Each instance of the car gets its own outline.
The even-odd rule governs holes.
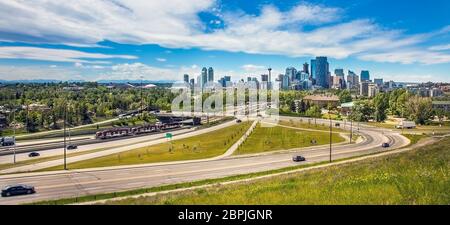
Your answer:
[[[18,195],[32,194],[36,193],[35,189],[33,186],[25,185],[9,185],[11,186],[7,186],[2,189],[1,194],[2,197],[8,197],[16,195]]]
[[[68,145],[67,148],[67,150],[70,150],[77,149],[77,146],[75,145]]]
[[[335,123],[335,127],[340,127],[340,123]]]
[[[235,121],[238,123],[241,123],[243,121],[239,119]]]
[[[384,142],[386,143],[382,143],[382,147],[385,148],[390,147],[389,143]]]
[[[36,152],[32,152],[27,155],[30,157],[36,157],[40,156],[40,153]]]
[[[305,157],[298,155],[294,156],[293,156],[292,160],[295,162],[297,162],[306,161]]]

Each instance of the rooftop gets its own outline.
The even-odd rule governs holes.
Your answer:
[[[339,97],[335,95],[309,95],[304,97],[305,100],[320,101],[339,101]]]

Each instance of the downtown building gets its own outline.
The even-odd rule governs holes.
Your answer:
[[[330,84],[330,79],[331,81],[329,70],[329,64],[327,60],[327,57],[321,56],[317,57],[316,58],[316,59],[311,60],[311,75],[313,79],[313,84],[319,87],[324,88],[326,89],[331,87]]]

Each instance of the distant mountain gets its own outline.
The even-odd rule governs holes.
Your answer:
[[[31,80],[0,80],[0,83],[10,84],[11,83],[57,83],[61,82],[60,80],[50,79],[33,79]]]
[[[6,84],[23,83],[37,83],[41,84],[44,83],[58,83],[62,82],[75,83],[79,83],[88,82],[84,80],[67,80],[67,81],[52,79],[31,79],[29,80],[0,80],[0,83]],[[102,84],[107,84],[111,83],[115,84],[132,83],[137,83],[135,84],[141,83],[141,80],[100,80],[95,82]],[[142,82],[148,84],[150,83],[155,84],[168,84],[173,83],[176,81],[170,80],[159,80],[155,81],[147,80],[143,80]]]
[[[115,84],[132,83],[137,83],[135,84],[141,83],[141,80],[130,80],[126,79],[124,80],[98,80],[97,83],[103,84],[107,84],[111,83]],[[157,81],[151,80],[142,80],[142,83],[146,83],[146,84],[150,83],[155,84],[162,84],[173,83],[176,81],[170,80],[155,80]]]

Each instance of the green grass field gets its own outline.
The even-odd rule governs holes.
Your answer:
[[[412,129],[407,129],[401,130],[394,127],[398,124],[397,123],[391,122],[385,122],[381,123],[375,122],[368,122],[367,124],[372,126],[390,129],[396,130],[403,133],[407,134],[412,133],[433,133],[431,132],[440,133],[450,133],[450,126],[446,125],[438,126],[440,125],[417,125],[417,127]]]
[[[256,128],[243,144],[238,149],[234,154],[244,154],[265,152],[277,150],[281,150],[318,145],[329,144],[329,133],[327,132],[306,131],[277,126],[273,127],[263,127],[259,123]],[[332,136],[333,143],[337,143],[346,140],[338,134],[334,133]],[[311,143],[312,140],[316,140],[315,144]]]
[[[300,120],[302,121],[294,120],[280,120],[279,123],[281,125],[288,126],[305,129],[312,129],[316,130],[329,131],[329,125],[327,124],[315,124],[313,119],[308,120],[307,118],[306,120]],[[350,133],[349,131],[333,126],[331,131],[335,132]],[[340,122],[340,126],[344,127],[344,122]],[[346,123],[345,125],[349,127],[351,123]]]
[[[251,124],[251,122],[243,122],[238,124],[202,135],[150,146],[115,154],[74,163],[67,165],[71,169],[100,167],[139,164],[157,162],[161,162],[183,160],[188,160],[206,158],[217,156],[222,154],[233,144],[247,131]],[[61,169],[61,167],[56,167],[54,168],[50,168],[47,170]]]
[[[327,168],[264,179],[243,184],[236,184],[223,186],[219,185],[210,188],[140,198],[106,202],[109,204],[400,204],[450,204],[450,147],[450,138],[446,138],[438,143],[407,152],[389,156],[385,156],[344,165],[334,166]]]

